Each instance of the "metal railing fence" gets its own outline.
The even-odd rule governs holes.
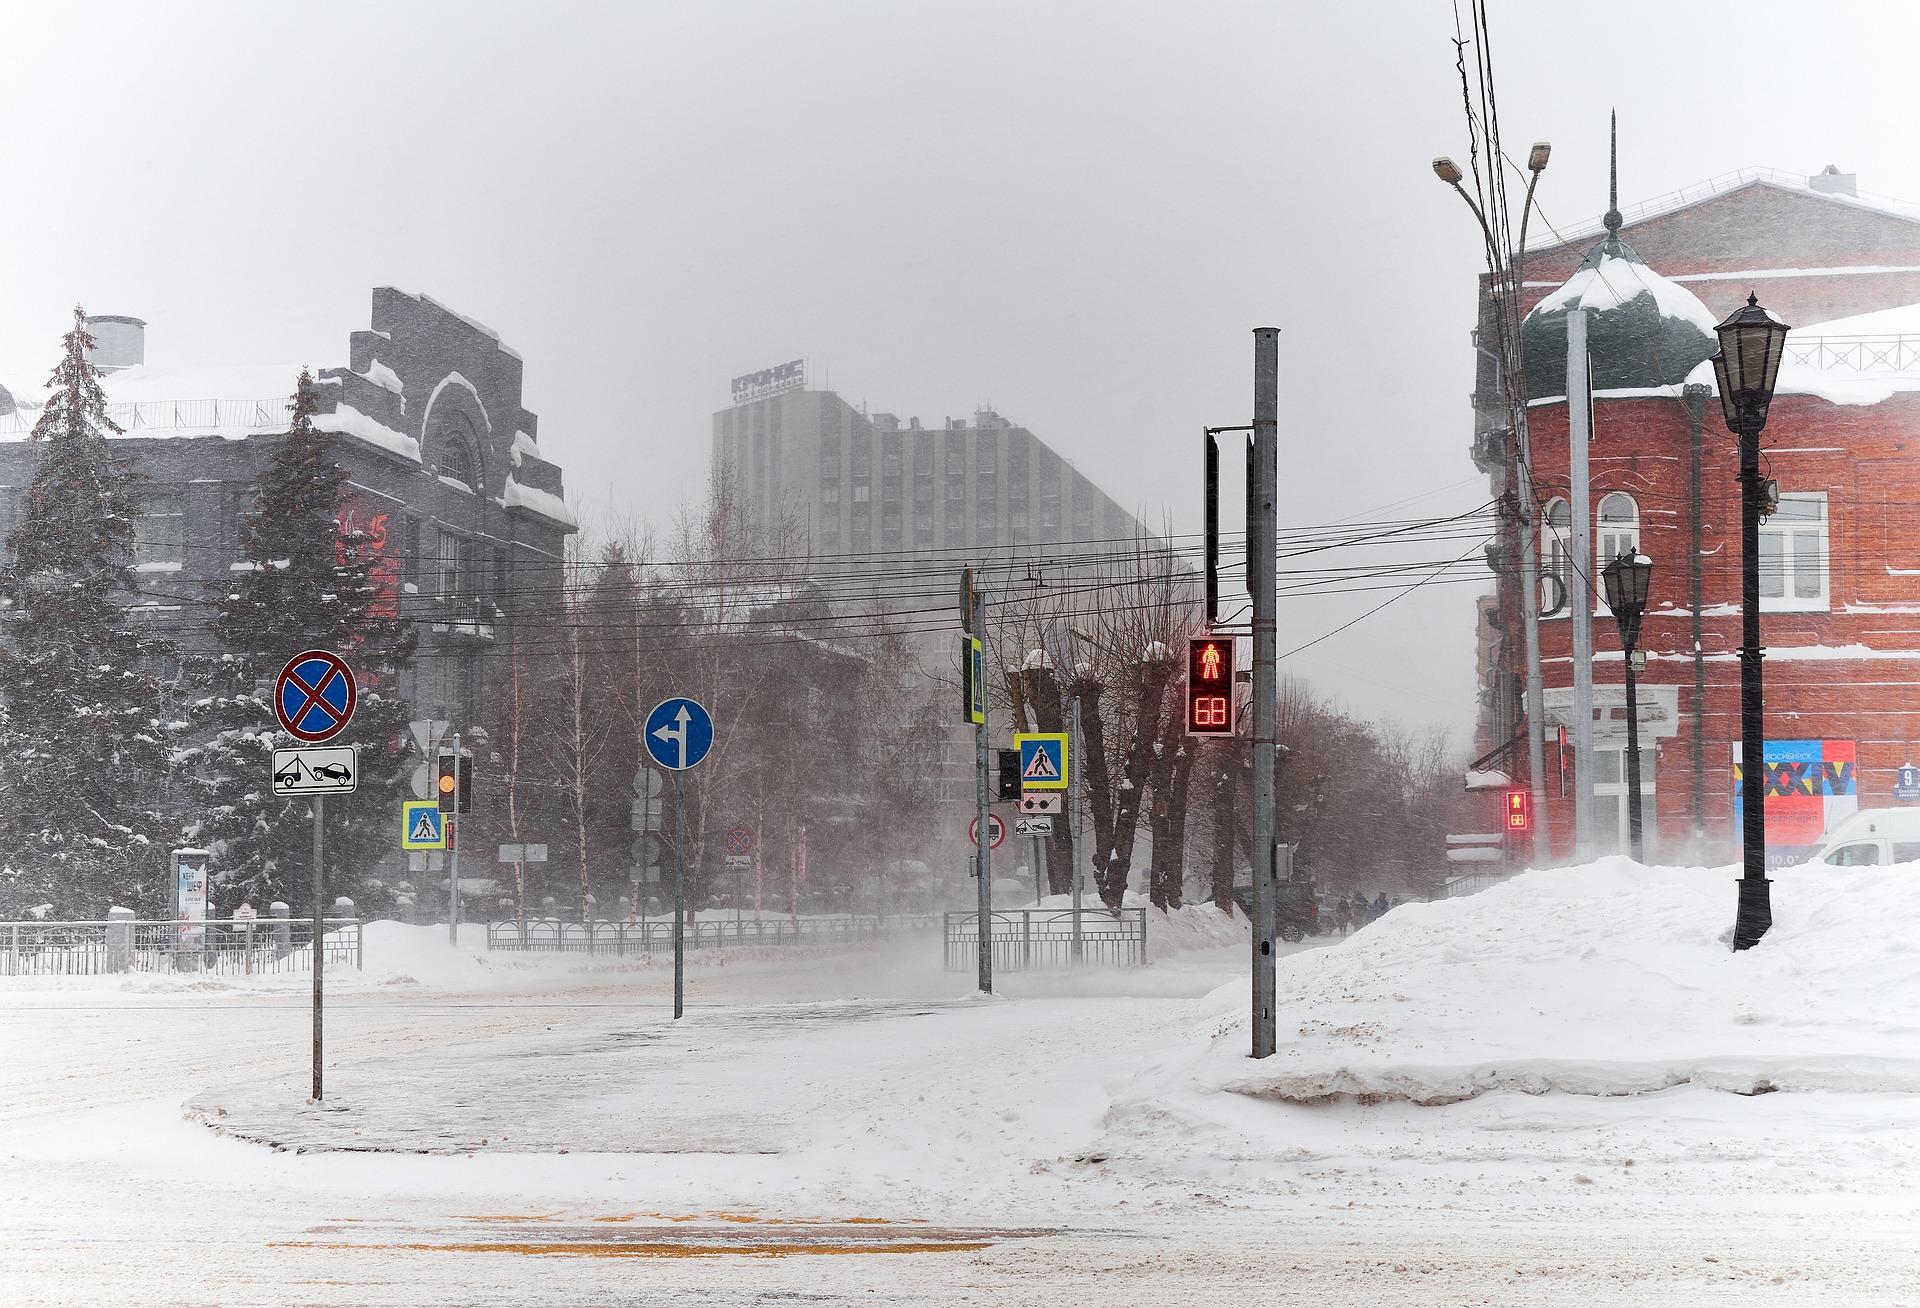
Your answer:
[[[261,918],[248,922],[228,919],[186,924],[170,920],[130,919],[99,921],[0,921],[0,976],[39,975],[95,975],[132,972],[205,973],[248,975],[311,971],[312,920]],[[325,967],[360,967],[363,959],[362,924],[357,918],[326,918],[322,949]]]
[[[688,920],[685,931],[686,948],[706,950],[811,947],[826,948],[863,943],[883,935],[936,927],[936,914],[913,915],[851,915]],[[618,956],[648,956],[656,952],[672,953],[674,924],[669,916],[638,921],[569,922],[556,919],[502,920],[487,924],[488,947],[493,950]]]
[[[1078,912],[1080,965],[1098,966],[1139,966],[1147,963],[1145,908],[1085,908],[1075,909],[1029,909],[996,911],[990,915],[989,940],[996,970],[1006,971],[1075,966],[1075,916]],[[979,916],[977,912],[946,912],[943,923],[945,967],[949,970],[969,970],[977,964],[979,943]]]

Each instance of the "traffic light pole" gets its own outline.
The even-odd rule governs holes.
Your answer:
[[[1264,1058],[1276,1053],[1276,930],[1277,598],[1277,418],[1278,328],[1255,329],[1253,485],[1249,487],[1248,556],[1252,614],[1253,771],[1251,1057]]]
[[[975,690],[983,710],[976,726],[976,816],[978,959],[978,990],[984,994],[992,994],[991,911],[990,853],[993,842],[989,811],[989,731],[985,689],[983,685]],[[969,624],[971,633],[986,647],[983,593],[976,588],[971,591]]]
[[[449,852],[449,943],[457,948],[460,917],[459,862],[460,842],[457,810],[463,782],[462,767],[461,735],[457,731],[452,737],[455,785],[452,808],[443,808],[442,820],[447,829]]]

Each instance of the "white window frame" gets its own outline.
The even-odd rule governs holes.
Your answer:
[[[1791,518],[1779,512],[1760,523],[1761,612],[1816,612],[1831,610],[1830,504],[1826,491],[1814,492],[1781,492],[1780,499],[1782,510],[1793,504],[1817,506],[1817,518]],[[1798,552],[1795,547],[1805,537],[1815,541],[1817,580],[1816,594],[1797,595],[1806,567],[1796,563]],[[1779,594],[1768,595],[1770,584],[1778,584]],[[1777,551],[1770,562],[1769,542],[1775,543]]]
[[[1640,520],[1637,501],[1627,492],[1613,491],[1602,495],[1596,504],[1594,539],[1595,616],[1609,616],[1611,612],[1606,603],[1605,589],[1602,579],[1606,566],[1622,553],[1638,554],[1640,550]],[[1610,520],[1609,511],[1616,515]]]

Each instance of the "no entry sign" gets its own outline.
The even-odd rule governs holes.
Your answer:
[[[306,743],[321,743],[333,737],[346,727],[357,703],[357,686],[352,671],[338,654],[323,650],[308,650],[291,657],[278,675],[273,702],[280,725],[296,739]]]

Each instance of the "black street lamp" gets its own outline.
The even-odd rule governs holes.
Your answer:
[[[1726,422],[1739,441],[1742,529],[1741,761],[1743,809],[1743,865],[1733,943],[1735,951],[1752,948],[1771,927],[1770,890],[1765,867],[1764,716],[1759,614],[1758,530],[1767,492],[1760,473],[1758,437],[1766,422],[1789,326],[1759,304],[1751,292],[1747,303],[1715,328],[1721,350],[1712,358]]]
[[[1634,657],[1641,621],[1649,593],[1652,563],[1645,555],[1623,553],[1605,566],[1602,575],[1606,599],[1618,626],[1623,647],[1627,717],[1627,743],[1625,767],[1628,791],[1630,853],[1636,862],[1644,862],[1642,799],[1639,742],[1637,723],[1637,683]]]

